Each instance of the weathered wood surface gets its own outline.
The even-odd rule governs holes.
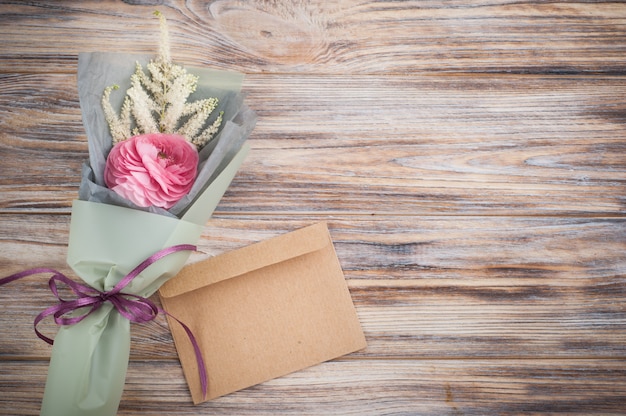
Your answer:
[[[123,2],[89,0],[80,2],[62,1],[26,4],[3,2],[1,11],[3,43],[0,54],[0,69],[15,68],[31,72],[48,72],[48,68],[73,73],[77,52],[97,50],[154,53],[154,24],[148,14],[158,6],[168,14],[176,54],[195,64],[210,65],[246,72],[315,73],[413,73],[427,71],[441,72],[572,73],[600,72],[622,74],[626,67],[623,58],[626,48],[623,37],[626,24],[626,7],[620,1],[574,2],[513,1],[507,0],[382,2],[345,0],[335,2],[294,0],[290,1],[135,1]]]
[[[154,53],[157,27],[150,13],[158,6],[169,18],[175,59],[190,65],[206,65],[245,72],[247,101],[260,117],[250,141],[253,150],[205,230],[192,262],[321,221],[327,221],[369,344],[365,350],[193,407],[165,319],[133,327],[130,369],[119,414],[346,415],[413,414],[517,414],[522,413],[623,414],[626,401],[626,167],[626,5],[620,2],[460,1],[378,2],[224,1],[0,2],[0,276],[41,265],[71,273],[65,263],[71,201],[76,197],[81,164],[88,154],[75,85],[77,53],[96,50]],[[0,288],[0,415],[37,415],[51,350],[32,332],[32,319],[52,301],[43,275]],[[52,336],[57,328],[45,321],[40,330]]]
[[[178,361],[131,361],[119,415],[156,414],[184,415],[223,414],[264,416],[283,415],[374,415],[405,414],[410,415],[433,414],[620,414],[626,395],[625,385],[614,380],[626,378],[625,366],[621,360],[540,360],[536,362],[525,360],[387,360],[368,361],[340,359],[313,367],[216,399],[205,408],[180,405],[170,399],[191,400]],[[14,400],[20,400],[20,405],[11,415],[32,415],[38,413],[40,403],[37,399],[43,392],[47,362],[10,362],[0,374],[0,388],[11,389]],[[5,374],[24,374],[18,379],[7,378]]]
[[[496,76],[420,76],[369,76],[249,75],[244,87],[251,107],[256,109],[260,119],[254,132],[253,151],[220,208],[229,211],[297,211],[404,214],[523,215],[604,215],[623,214],[626,210],[623,185],[626,180],[626,130],[623,119],[626,108],[621,97],[626,96],[626,79],[612,76],[560,77]],[[81,120],[74,75],[0,75],[0,120],[6,126],[1,133],[0,209],[14,211],[45,209],[66,213],[78,189],[81,165],[87,157],[87,147]]]
[[[363,358],[462,358],[466,357],[527,358],[603,357],[626,356],[626,315],[620,303],[626,293],[623,276],[618,275],[626,266],[622,236],[626,233],[626,219],[576,219],[488,217],[424,217],[420,218],[386,217],[382,219],[356,216],[330,220],[329,227],[368,341],[368,348],[354,355]],[[68,217],[51,216],[20,215],[1,223],[0,235],[19,235],[0,242],[0,260],[14,264],[15,271],[28,267],[31,259],[11,260],[26,252],[39,259],[45,259],[48,266],[70,273],[64,262],[67,240]],[[31,321],[53,298],[47,291],[46,276],[25,279],[19,286],[0,291],[0,304],[5,304],[3,317],[20,330],[11,338],[0,338],[0,350],[7,359],[45,359],[51,349],[32,334]],[[254,217],[214,218],[208,226],[192,262],[299,228],[325,217],[303,216],[289,220],[270,215],[261,219]],[[176,353],[164,318],[155,322],[134,327],[133,357],[137,359],[175,357]],[[51,323],[43,327],[50,336],[56,331]]]

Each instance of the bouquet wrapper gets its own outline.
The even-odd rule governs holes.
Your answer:
[[[73,204],[67,260],[75,273],[91,286],[102,291],[110,289],[141,262],[159,250],[178,244],[195,244],[200,236],[204,226],[249,150],[245,145],[181,219],[113,205],[76,200]],[[119,314],[108,302],[78,324],[60,328],[55,338],[40,415],[53,416],[111,416],[116,414],[123,390],[130,351],[130,322]],[[123,292],[148,297],[184,266],[190,252],[176,252],[153,264],[133,280]]]
[[[103,173],[107,154],[111,146],[111,138],[100,103],[104,88],[117,83],[124,89],[128,87],[128,77],[134,72],[135,62],[146,63],[147,56],[95,52],[79,54],[78,89],[82,116],[89,143],[89,160],[83,167],[78,201],[73,201],[67,261],[70,267],[85,283],[100,291],[109,291],[138,265],[160,250],[180,244],[195,245],[205,225],[231,182],[250,148],[246,141],[256,122],[256,114],[244,105],[240,90],[244,75],[231,72],[189,68],[201,78],[194,97],[217,97],[221,101],[217,111],[223,111],[224,119],[220,132],[199,153],[200,160],[198,176],[190,193],[168,211],[158,208],[141,208],[122,198],[104,186]],[[61,327],[55,337],[41,409],[41,416],[112,416],[116,414],[122,396],[130,350],[130,321],[122,316],[108,301],[77,324]],[[124,288],[123,293],[149,297],[182,268],[191,253],[179,250],[162,258],[145,269]],[[116,105],[121,106],[122,96],[118,95]]]

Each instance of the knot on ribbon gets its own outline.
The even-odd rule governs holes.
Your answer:
[[[74,281],[56,270],[43,268],[29,270],[7,278],[0,280],[0,285],[4,283],[3,280],[13,278],[12,280],[34,274],[45,273],[53,274],[48,284],[51,291],[60,302],[46,309],[35,318],[35,331],[38,337],[52,345],[53,340],[40,333],[37,328],[37,324],[47,317],[52,316],[58,325],[71,325],[79,323],[102,306],[105,302],[110,302],[121,315],[130,321],[136,323],[143,323],[153,320],[159,312],[166,313],[147,298],[138,295],[121,292],[125,287],[137,276],[149,266],[166,256],[176,252],[185,250],[192,251],[197,248],[192,245],[177,245],[162,250],[154,254],[145,260],[129,273],[109,291],[100,291],[88,285]],[[59,293],[59,283],[67,286],[77,298],[70,300],[63,299]],[[85,308],[90,308],[80,315],[75,312]]]
[[[100,291],[88,285],[74,281],[56,270],[47,268],[34,268],[0,279],[0,286],[5,284],[34,274],[51,273],[48,285],[54,296],[58,299],[59,303],[45,309],[34,319],[34,330],[39,338],[52,345],[54,341],[40,332],[36,326],[44,319],[51,315],[57,325],[73,325],[79,323],[106,303],[111,303],[118,313],[130,321],[136,323],[144,323],[153,320],[160,313],[167,315],[179,323],[184,329],[193,345],[199,369],[201,386],[206,397],[208,386],[208,379],[206,373],[206,369],[199,346],[191,330],[182,322],[159,307],[147,298],[134,294],[121,292],[125,287],[137,276],[149,266],[166,256],[181,251],[195,251],[197,246],[184,244],[166,248],[157,252],[145,260],[129,273],[109,291]],[[65,284],[77,298],[69,300],[63,299],[59,293],[59,284]],[[77,312],[85,308],[90,308],[83,313]]]
[[[35,318],[35,331],[38,337],[52,345],[54,341],[38,331],[37,324],[49,316],[53,316],[54,321],[59,325],[71,325],[79,323],[92,313],[99,309],[104,303],[109,302],[113,305],[117,312],[131,322],[138,323],[144,323],[155,319],[160,310],[150,299],[140,296],[121,292],[121,287],[127,286],[118,284],[115,288],[109,291],[99,291],[87,285],[73,281],[66,276],[52,269],[39,269],[38,273],[49,272],[53,274],[49,281],[50,290],[60,302],[46,309]],[[64,284],[76,295],[75,299],[69,300],[63,299],[59,293],[59,284]],[[83,313],[77,315],[78,311],[85,308],[90,308]]]

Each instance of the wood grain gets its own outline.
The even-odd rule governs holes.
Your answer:
[[[193,406],[178,363],[174,361],[131,361],[124,393],[118,415],[155,414],[193,415],[200,414],[227,415],[367,415],[410,414],[430,415],[451,414],[500,414],[551,413],[620,415],[626,394],[626,372],[620,360],[581,360],[576,362],[556,360],[511,360],[504,363],[492,360],[392,360],[342,360],[318,365],[197,406]],[[2,367],[0,387],[6,394],[0,397],[0,407],[14,415],[30,415],[38,413],[43,384],[39,381],[47,370],[47,362],[14,362]],[[17,384],[6,374],[30,374]]]
[[[444,358],[482,357],[505,358],[626,357],[626,311],[620,301],[626,295],[622,236],[626,231],[626,220],[585,218],[435,217],[410,218],[400,217],[371,218],[350,216],[328,220],[331,233],[368,341],[368,348],[355,356],[370,358]],[[1,275],[31,267],[52,267],[71,274],[64,262],[67,242],[68,222],[65,216],[1,215],[0,235],[13,235],[19,231],[20,238],[3,238],[0,242]],[[0,292],[0,304],[7,304],[2,313],[13,326],[12,338],[0,338],[0,349],[6,357],[17,359],[46,359],[51,350],[33,334],[31,322],[53,299],[46,286],[47,276],[31,277]],[[193,255],[192,262],[291,231],[326,218],[307,216],[286,220],[276,216],[246,218],[234,216],[211,219],[198,245],[200,252]],[[165,319],[133,327],[133,359],[175,358],[176,354]],[[24,252],[32,253],[34,259],[47,259],[42,265],[19,256]],[[41,328],[51,335],[57,331],[50,322]]]
[[[244,86],[251,107],[258,112],[259,122],[250,140],[253,150],[219,210],[234,211],[357,212],[361,213],[481,215],[526,215],[539,213],[551,215],[623,215],[625,211],[626,152],[622,97],[626,92],[626,84],[621,77],[477,77],[287,76],[255,76],[249,76]],[[81,124],[74,76],[23,75],[0,78],[0,86],[7,86],[0,100],[0,122],[6,126],[0,134],[0,210],[15,212],[33,209],[48,209],[65,213],[76,195],[81,164],[87,157],[86,139]]]
[[[622,3],[613,1],[557,3],[553,2],[455,1],[386,2],[345,0],[340,2],[310,1],[275,2],[226,0],[208,3],[203,1],[134,1],[127,3],[91,0],[78,3],[67,1],[32,3],[0,2],[0,21],[3,43],[0,59],[0,72],[14,72],[15,65],[30,72],[74,72],[76,53],[95,50],[154,53],[157,26],[151,14],[157,7],[167,12],[171,27],[174,56],[191,64],[214,65],[250,73],[374,73],[378,74],[432,72],[527,73],[590,73],[623,74],[626,68],[623,58],[626,48],[623,36],[626,26],[626,10]]]
[[[72,200],[77,197],[79,173],[88,151],[76,90],[77,55],[88,51],[156,52],[158,39],[157,22],[151,14],[158,7],[169,19],[173,58],[181,63],[245,72],[247,103],[260,115],[250,140],[252,151],[202,235],[193,262],[322,221],[327,222],[369,345],[365,350],[193,407],[165,318],[133,326],[131,359],[119,415],[292,415],[623,414],[626,401],[626,156],[626,7],[620,1],[413,1],[391,2],[343,0],[339,2],[311,1],[169,0],[0,2],[0,277],[35,266],[48,266],[73,275],[65,263]],[[32,332],[33,318],[54,300],[46,287],[47,276],[37,275],[0,288],[0,415],[38,415],[51,349]],[[39,328],[52,337],[58,329],[47,319]]]

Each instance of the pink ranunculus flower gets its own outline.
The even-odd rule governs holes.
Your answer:
[[[198,153],[194,145],[186,141],[184,137],[172,134],[156,133],[134,136],[115,145],[109,153],[106,163],[104,177],[107,187],[125,198],[142,207],[154,206],[168,209],[189,192],[195,180],[199,158]]]

